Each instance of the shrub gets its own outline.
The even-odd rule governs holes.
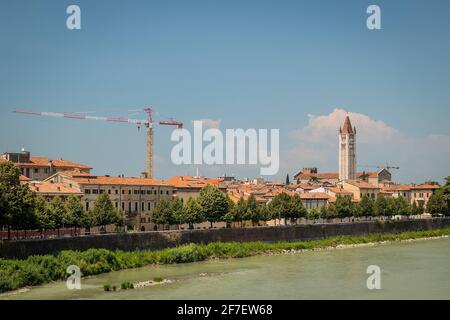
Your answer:
[[[242,243],[234,242],[225,243],[219,242],[204,244],[191,244],[155,251],[146,251],[142,250],[133,252],[113,251],[102,249],[90,249],[82,252],[78,251],[63,251],[54,255],[31,256],[24,260],[14,260],[0,259],[0,292],[15,290],[26,286],[30,286],[67,278],[66,268],[70,265],[79,265],[83,276],[94,275],[115,270],[139,267],[152,264],[167,264],[193,262],[216,258],[239,258],[271,252],[277,253],[286,250],[300,250],[317,248],[334,247],[340,244],[352,244],[387,241],[391,241],[450,235],[450,228],[438,230],[414,231],[392,234],[369,234],[365,236],[342,236],[310,241],[284,242],[271,243],[259,242],[246,242]],[[133,283],[125,282],[120,285],[124,290],[133,288]],[[157,281],[163,278],[155,278],[152,280]]]
[[[123,282],[121,285],[121,289],[125,290],[130,289],[134,289],[134,285],[130,282]]]

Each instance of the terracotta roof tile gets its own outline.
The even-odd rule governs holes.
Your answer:
[[[19,180],[20,181],[24,182],[25,181],[29,181],[31,180],[27,177],[23,175],[20,175]]]
[[[176,176],[171,178],[164,181],[164,182],[173,186],[177,188],[188,188],[190,189],[195,188],[200,189],[207,185],[212,185],[222,189],[227,188],[219,184],[224,180],[220,178],[206,178],[200,177],[180,176]]]
[[[351,185],[358,187],[362,189],[380,189],[380,188],[368,183],[363,181],[351,180],[346,180],[345,182]]]
[[[79,184],[88,185],[122,185],[143,186],[169,186],[169,184],[157,179],[140,178],[132,177],[115,177],[99,176],[88,178],[72,178],[73,181]]]
[[[82,194],[81,191],[75,188],[63,183],[40,182],[39,183],[32,182],[28,184],[31,191],[35,192],[39,194]]]
[[[307,200],[322,199],[327,200],[331,198],[330,196],[324,193],[318,192],[309,192],[305,193],[301,193],[299,197],[303,200]]]

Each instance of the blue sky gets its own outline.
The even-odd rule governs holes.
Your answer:
[[[94,115],[145,117],[143,113],[128,112],[152,104],[158,120],[170,116],[188,123],[196,119],[220,120],[221,128],[280,128],[280,168],[276,179],[281,179],[304,166],[318,166],[320,171],[337,171],[337,140],[329,124],[330,119],[340,119],[343,110],[356,114],[356,125],[365,129],[358,138],[358,164],[379,165],[388,162],[402,167],[393,177],[400,182],[420,182],[428,179],[439,180],[449,175],[450,143],[450,36],[450,1],[444,1],[126,1],[44,1],[0,0],[0,151],[16,151],[24,147],[36,155],[73,160],[92,165],[98,174],[124,174],[137,177],[145,165],[145,134],[131,125],[20,116],[11,113],[11,109],[20,108],[43,111],[82,112],[95,111]],[[171,128],[159,128],[155,129],[156,176],[162,178],[178,174],[195,174],[195,167],[171,165],[170,151],[174,143],[170,142]],[[208,175],[235,174],[241,176],[258,176],[259,169],[252,166],[202,168],[201,173]],[[382,14],[382,30],[371,31],[366,28],[366,8],[371,4],[380,5]],[[70,31],[66,28],[66,6],[76,4],[81,7],[82,30]]]

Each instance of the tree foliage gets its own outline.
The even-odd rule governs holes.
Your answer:
[[[212,227],[213,222],[224,221],[224,217],[229,210],[229,203],[226,196],[215,186],[208,185],[203,187],[200,193],[198,200],[201,207],[202,213],[206,220],[210,222]]]

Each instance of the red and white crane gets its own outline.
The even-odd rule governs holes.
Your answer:
[[[40,112],[18,109],[13,110],[14,113],[37,116],[44,116],[82,120],[91,120],[112,122],[121,123],[128,123],[137,125],[138,129],[143,125],[147,128],[147,144],[146,167],[146,171],[142,173],[148,178],[153,178],[153,127],[154,123],[152,117],[153,111],[152,107],[148,107],[142,110],[147,113],[147,119],[134,119],[122,117],[91,116],[87,115],[72,113],[44,112]],[[163,125],[172,126],[179,128],[183,128],[183,123],[178,121],[171,120],[169,121],[161,121],[157,124]]]

